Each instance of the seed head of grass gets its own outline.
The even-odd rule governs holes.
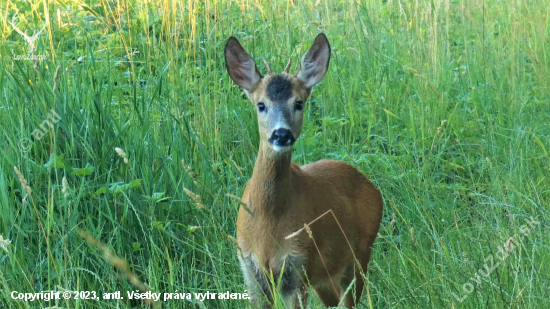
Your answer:
[[[190,177],[192,177],[194,181],[196,181],[198,176],[195,174],[189,166],[188,167],[183,159],[182,162],[183,167],[187,173],[188,173]]]
[[[440,125],[437,129],[436,131],[436,135],[440,134],[441,129],[442,129],[447,122],[447,120],[442,120]]]
[[[102,252],[105,259],[114,266],[121,270],[129,281],[143,292],[150,291],[150,288],[148,287],[138,279],[128,267],[125,261],[117,256],[104,244],[90,235],[90,234],[85,231],[78,231],[79,235],[93,245],[99,248]],[[144,299],[145,304],[153,304],[154,301],[149,299]]]
[[[309,238],[313,239],[312,232],[308,225],[306,224],[304,224],[304,229],[306,230],[309,237]]]
[[[186,165],[185,161],[183,159],[181,162],[184,169],[187,173],[192,179],[194,184],[205,189],[210,196],[215,199],[215,197],[214,195],[208,187],[201,181],[196,173],[194,173],[190,166]]]
[[[200,196],[197,195],[191,191],[186,188],[184,188],[185,193],[190,197],[196,202],[198,208],[206,210],[206,208],[203,204],[201,199]]]
[[[63,176],[62,181],[62,193],[63,193],[65,198],[68,198],[69,196],[69,187],[68,182],[65,176],[64,178]]]
[[[30,197],[32,193],[32,190],[23,176],[20,172],[17,167],[14,167],[14,169],[16,173],[18,176],[23,188],[27,193]]]
[[[116,147],[115,150],[118,155],[122,158],[123,158],[125,164],[128,164],[129,161],[128,161],[126,153],[120,148]]]
[[[394,230],[396,223],[395,217],[395,213],[393,213],[392,217],[392,221],[391,219],[390,224],[392,231]]]
[[[8,239],[4,239],[2,235],[0,235],[0,248],[1,248],[7,253],[9,252],[7,246],[11,244],[11,241]]]

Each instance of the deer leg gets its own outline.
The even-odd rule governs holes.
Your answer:
[[[308,299],[308,286],[307,284],[303,284],[296,295],[294,305],[295,309],[307,309]]]
[[[319,287],[315,288],[315,291],[323,303],[326,307],[334,307],[338,306],[340,299],[340,295],[336,292],[332,286],[322,286],[324,287]]]
[[[353,264],[349,266],[347,272],[346,270],[346,275],[342,279],[341,283],[342,289],[342,295],[347,290],[349,286],[353,281],[355,277],[355,286],[351,288],[345,296],[344,303],[345,308],[356,308],[360,301],[364,286],[364,280],[359,270]]]

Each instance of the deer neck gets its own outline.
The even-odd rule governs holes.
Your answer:
[[[291,150],[283,153],[276,152],[265,142],[261,141],[258,155],[251,180],[251,195],[252,209],[259,214],[274,215],[279,215],[283,213],[288,206],[288,201],[290,200],[291,188]]]

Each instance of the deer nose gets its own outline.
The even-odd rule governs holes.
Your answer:
[[[281,128],[274,130],[270,139],[271,142],[275,144],[280,146],[284,146],[291,145],[294,141],[294,139],[292,133],[289,129]]]

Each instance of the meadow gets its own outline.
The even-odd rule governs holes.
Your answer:
[[[327,158],[345,161],[359,169],[381,189],[385,204],[383,220],[365,279],[367,283],[360,308],[550,308],[550,4],[544,0],[477,1],[317,0],[313,1],[219,0],[88,0],[19,1],[1,0],[0,5],[0,166],[0,308],[133,308],[150,306],[141,300],[102,299],[105,292],[151,291],[157,293],[243,293],[246,289],[236,256],[235,227],[239,202],[230,195],[240,196],[252,172],[259,144],[255,109],[227,74],[222,50],[229,36],[237,37],[264,73],[263,58],[279,73],[292,57],[292,73],[318,33],[325,32],[333,48],[329,71],[304,107],[304,129],[293,150],[293,160],[300,165]],[[154,308],[252,308],[247,300],[199,300],[157,301]],[[12,297],[14,291],[25,294],[43,291],[96,291],[100,299],[22,301]],[[320,300],[312,295],[308,307],[320,308]]]

